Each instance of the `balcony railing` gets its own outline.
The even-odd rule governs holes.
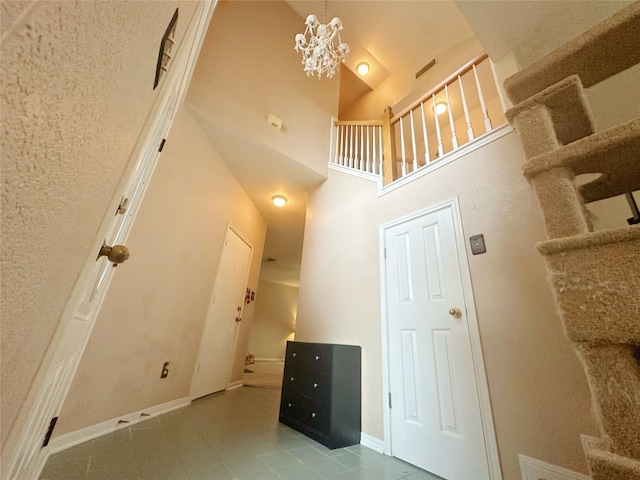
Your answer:
[[[487,55],[483,54],[475,58],[399,113],[394,115],[389,106],[378,121],[335,121],[335,152],[331,163],[359,171],[382,176],[384,186],[441,160],[446,156],[505,123],[504,113],[491,63]]]

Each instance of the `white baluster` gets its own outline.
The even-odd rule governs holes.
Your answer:
[[[492,130],[492,126],[489,118],[482,90],[477,73],[475,64],[473,66],[473,70],[477,88],[482,111],[484,120],[485,132],[488,132]]]
[[[469,113],[463,86],[462,80],[460,75],[457,76],[461,94],[461,98],[464,111],[465,119],[467,125],[467,129],[468,139],[470,141],[474,139],[474,134]]]
[[[438,154],[439,158],[443,156],[444,152],[439,123],[438,116],[436,109],[436,105],[435,94],[433,94],[432,99],[434,115],[436,129]]]
[[[404,138],[403,120],[402,117],[399,120],[400,131],[401,143],[401,156],[402,160],[401,167],[402,176],[405,176],[407,174],[406,163],[406,158]]]
[[[349,137],[349,149],[350,153],[349,158],[349,163],[348,165],[351,169],[353,166],[354,159],[353,156],[353,129],[354,129],[353,125],[350,125],[349,128],[350,132]]]
[[[421,102],[421,114],[422,118],[423,136],[423,141],[425,149],[425,165],[429,164],[430,159],[427,133],[425,116],[424,107],[424,102]]]
[[[340,164],[344,166],[347,160],[346,151],[346,144],[347,130],[348,126],[344,125],[342,127],[342,134],[341,145],[342,143],[341,152],[341,162]]]
[[[378,128],[378,175],[382,176],[382,126],[381,126],[379,127]]]
[[[334,164],[340,165],[340,143],[342,140],[342,136],[340,132],[342,131],[342,125],[336,125],[336,156],[334,160],[333,161]]]
[[[364,125],[360,127],[360,140],[361,144],[360,153],[360,164],[359,169],[362,171],[366,170],[365,169],[365,164],[364,166],[365,159],[364,138],[364,133],[363,129],[367,128]]]
[[[413,110],[411,110],[410,113],[411,135],[412,144],[413,162],[413,171],[416,171],[418,168],[417,153],[415,136],[415,132],[413,114]]]
[[[452,111],[450,99],[448,92],[448,87],[449,86],[445,85],[445,93],[446,99],[448,106],[447,110],[448,110],[449,121],[451,129],[452,141],[453,150],[457,149],[459,145],[458,144],[455,127],[455,123],[454,123]]]
[[[355,152],[353,158],[353,168],[358,168],[360,164],[360,157],[358,153],[358,125],[357,125],[353,128],[355,128],[355,134],[353,137],[353,143],[355,143]]]
[[[366,161],[366,171],[370,173],[372,172],[372,164],[370,154],[370,130],[369,126],[366,126],[366,134],[367,132],[366,139],[367,150]]]

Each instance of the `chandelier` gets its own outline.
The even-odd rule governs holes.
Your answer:
[[[339,68],[341,62],[345,61],[350,50],[348,44],[342,42],[339,33],[343,28],[341,20],[336,16],[327,24],[320,24],[315,15],[309,14],[305,22],[306,28],[304,34],[298,33],[295,37],[295,52],[302,52],[302,62],[306,76],[313,76],[317,74],[320,79],[323,74],[328,78],[332,78]],[[325,15],[323,21],[326,21],[327,2],[325,0]]]

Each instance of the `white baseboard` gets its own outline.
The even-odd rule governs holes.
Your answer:
[[[532,458],[523,455],[519,455],[520,467],[523,480],[590,480],[589,476]]]
[[[377,452],[378,453],[383,454],[384,448],[384,441],[380,439],[371,436],[361,431],[361,439],[360,444]]]
[[[189,397],[184,397],[179,399],[138,411],[110,420],[72,432],[53,438],[50,445],[50,454],[53,454],[123,428],[125,428],[148,419],[188,405],[192,402]]]
[[[226,390],[232,390],[239,387],[243,386],[243,382],[244,381],[240,380],[238,381],[237,381],[229,383]]]

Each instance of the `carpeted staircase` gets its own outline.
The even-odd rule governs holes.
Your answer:
[[[588,378],[596,423],[599,430],[599,442],[586,453],[591,476],[595,480],[640,480],[640,224],[603,231],[594,231],[584,204],[640,190],[640,118],[601,132],[595,132],[589,105],[584,90],[640,62],[640,2],[636,2],[506,80],[505,89],[515,106],[507,112],[507,118],[519,136],[527,159],[523,169],[538,198],[549,240],[536,246],[545,259],[552,288],[566,335],[573,344]],[[579,188],[574,177],[586,173],[598,173],[603,175]]]

